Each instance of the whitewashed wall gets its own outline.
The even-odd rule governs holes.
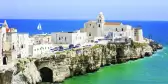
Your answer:
[[[30,37],[30,43],[33,44],[48,44],[52,43],[51,39],[51,35],[46,34],[48,35],[42,34],[38,34],[40,35],[35,35]]]
[[[0,65],[4,64],[3,63],[2,58],[2,33],[0,31]]]
[[[128,25],[104,25],[104,29],[103,27],[104,31],[103,30],[104,34],[105,35],[106,35],[110,32],[122,32],[120,33],[115,33],[116,35],[121,34],[123,33],[122,37],[123,36],[130,38],[133,38],[134,39],[133,35],[131,34],[133,34],[132,31],[132,27]]]
[[[88,21],[90,22],[86,22],[85,25],[85,29],[84,29],[87,34],[88,39],[93,40],[95,36],[96,38],[98,35],[97,31],[98,32],[96,21]]]
[[[20,53],[22,58],[30,56],[29,55],[29,51],[28,53],[29,47],[29,34],[18,34],[19,46],[20,49],[19,50],[20,52],[18,53]]]
[[[87,33],[82,33],[78,32],[77,34],[77,32],[73,33],[63,32],[59,32],[57,33],[53,33],[51,34],[53,43],[56,44],[80,44],[84,43],[87,39]]]
[[[38,55],[43,54],[50,53],[52,51],[50,49],[54,48],[53,47],[53,45],[51,44],[40,44],[36,45],[29,45],[29,56],[33,56],[34,57]]]

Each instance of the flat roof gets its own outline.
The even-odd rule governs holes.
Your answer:
[[[119,22],[105,22],[104,26],[105,25],[121,25],[123,23]]]

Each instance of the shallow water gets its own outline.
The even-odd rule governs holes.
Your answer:
[[[65,81],[63,84],[168,84],[168,79],[167,81],[168,73],[168,46],[165,46],[163,50],[160,50],[155,54],[151,57],[146,57],[146,58],[134,61],[130,61],[126,63],[122,64],[113,65],[102,68],[98,71],[97,72],[88,74],[81,76],[74,77],[66,80]]]

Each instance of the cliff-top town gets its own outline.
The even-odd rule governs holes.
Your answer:
[[[135,28],[130,25],[125,25],[121,23],[117,22],[105,22],[104,14],[100,12],[96,20],[97,21],[89,21],[84,24],[84,28],[73,32],[53,32],[50,34],[36,34],[31,36],[27,33],[18,33],[16,28],[10,28],[5,20],[1,25],[0,32],[0,84],[42,84],[45,82],[51,82],[46,84],[55,83],[53,84],[63,82],[67,78],[92,72],[98,71],[101,67],[113,64],[117,64],[124,63],[130,60],[136,60],[141,58],[148,57],[155,53],[159,49],[163,48],[161,44],[157,43],[151,39],[144,38],[142,29],[139,27]],[[42,30],[40,23],[37,28],[38,30]]]
[[[149,40],[143,37],[143,32],[141,28],[140,27],[136,28],[135,28],[130,25],[126,25],[119,22],[106,22],[104,16],[102,12],[100,12],[95,21],[89,21],[85,23],[84,22],[84,27],[79,30],[72,32],[53,32],[50,34],[38,34],[31,36],[30,37],[28,33],[18,33],[16,28],[9,28],[7,22],[1,23],[0,30],[0,65],[7,65],[18,58],[33,57],[35,58],[58,52],[70,49],[72,48],[76,48],[88,46],[92,46],[96,44],[107,44],[108,42],[117,43],[126,43],[132,40],[132,41],[140,43],[149,43]]]

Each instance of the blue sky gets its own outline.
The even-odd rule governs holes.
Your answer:
[[[164,20],[168,21],[168,0],[0,0],[0,13],[1,11],[0,18],[3,19],[94,19],[98,16],[97,15],[99,12],[103,12],[105,16],[105,19],[112,20]]]

